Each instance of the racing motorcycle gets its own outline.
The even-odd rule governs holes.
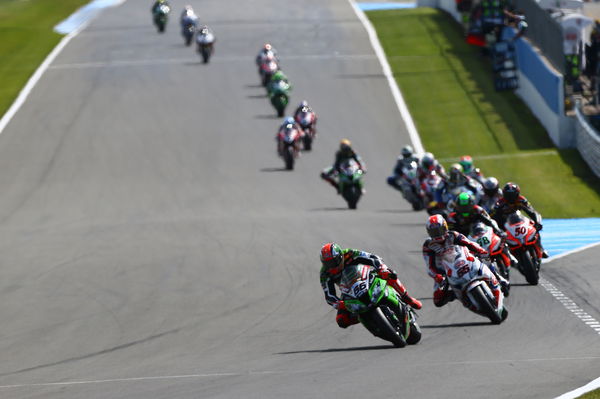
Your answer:
[[[430,171],[432,172],[428,172],[426,176],[422,178],[421,183],[421,191],[424,196],[424,201],[426,210],[429,215],[437,214],[441,214],[445,216],[445,205],[440,203],[436,202],[436,192],[438,188],[442,182],[442,178],[434,171]]]
[[[440,256],[440,263],[444,268],[446,276],[446,284],[453,290],[456,297],[462,301],[463,305],[476,313],[488,318],[494,324],[500,324],[508,316],[508,311],[504,305],[504,295],[501,290],[499,284],[494,288],[485,276],[486,274],[496,280],[489,268],[477,258],[473,257],[465,247],[459,246],[454,246]]]
[[[208,63],[210,58],[214,51],[214,46],[215,38],[214,34],[207,29],[202,29],[198,34],[196,38],[197,46],[197,50],[202,58],[204,64]]]
[[[468,238],[472,241],[476,242],[488,252],[490,258],[490,262],[493,262],[498,272],[503,277],[508,280],[511,262],[509,255],[507,253],[507,246],[505,241],[501,237],[497,235],[491,227],[481,222],[476,222],[471,228],[471,232]]]
[[[259,73],[261,80],[262,85],[266,88],[274,73],[279,70],[279,66],[274,57],[266,58],[259,66]]]
[[[539,272],[541,265],[541,260],[542,252],[538,243],[540,235],[532,220],[522,215],[520,211],[516,211],[508,216],[505,226],[507,237],[506,241],[512,254],[518,259],[518,268],[525,277],[528,283],[532,285],[537,285],[539,281]],[[539,216],[539,221],[541,224],[541,216]]]
[[[182,29],[182,34],[186,46],[190,46],[192,42],[192,40],[196,30],[196,25],[192,22],[187,22],[183,24]]]
[[[166,25],[168,21],[168,16],[171,10],[169,6],[165,4],[160,4],[156,9],[153,16],[154,24],[156,25],[158,32],[163,33],[165,30]]]
[[[353,159],[347,159],[340,166],[340,170],[338,176],[338,189],[342,196],[347,202],[349,209],[356,209],[359,200],[362,194],[363,187],[363,183],[362,179],[364,172],[359,166],[357,162]]]
[[[412,162],[402,167],[402,176],[398,178],[397,183],[401,188],[403,196],[412,206],[413,210],[418,211],[425,208],[425,196],[419,183],[418,174],[418,166],[416,162]]]
[[[295,160],[299,155],[300,151],[300,142],[302,139],[302,133],[297,128],[290,124],[280,130],[277,136],[278,153],[284,160],[286,170],[293,170],[294,166]]]
[[[312,149],[312,143],[316,135],[316,116],[314,112],[310,111],[308,107],[303,107],[295,116],[295,120],[298,124],[304,131],[303,148],[304,150],[309,151]]]
[[[270,99],[271,103],[276,110],[279,117],[282,117],[289,102],[289,93],[291,90],[291,85],[283,80],[277,80],[268,84],[268,92]]]
[[[340,285],[341,297],[346,309],[352,313],[357,314],[360,321],[373,335],[390,342],[396,347],[403,348],[406,344],[413,345],[419,342],[421,338],[421,330],[416,320],[416,314],[413,309],[402,301],[395,289],[388,285],[387,281],[378,276],[376,270],[371,266],[358,264],[347,266],[343,269]]]

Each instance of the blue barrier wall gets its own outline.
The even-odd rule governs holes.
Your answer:
[[[521,38],[516,41],[517,62],[521,73],[526,76],[535,87],[549,108],[556,114],[560,113],[561,108],[560,105],[562,100],[559,96],[561,92],[560,87],[562,83],[560,77],[557,72],[553,71],[534,50],[533,47],[524,42]],[[514,30],[510,29],[505,29],[503,33],[503,38],[512,38],[515,34]]]

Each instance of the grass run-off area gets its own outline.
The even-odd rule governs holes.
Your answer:
[[[465,43],[462,27],[447,14],[439,10],[428,8],[366,12],[377,32],[395,77],[413,118],[425,149],[433,153],[447,167],[462,155],[470,154],[485,176],[496,176],[502,185],[509,180],[519,184],[523,193],[544,217],[556,218],[600,217],[600,181],[587,166],[576,149],[559,150],[554,147],[544,128],[521,100],[512,92],[495,92],[489,57],[483,56],[479,48]]]
[[[596,389],[596,390],[590,392],[578,397],[578,399],[600,399],[600,389]]]
[[[48,54],[60,40],[62,36],[53,31],[53,27],[81,6],[89,2],[89,0],[0,0],[0,83],[0,116],[5,113],[27,81]]]

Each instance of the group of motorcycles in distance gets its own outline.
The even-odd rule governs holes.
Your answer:
[[[310,151],[317,134],[317,115],[307,101],[303,100],[296,109],[293,115],[285,118],[279,128],[276,136],[277,154],[283,159],[286,170],[293,170],[296,160],[302,151]],[[277,53],[270,43],[266,43],[260,50],[255,60],[261,83],[266,90],[271,103],[275,109],[278,117],[283,117],[289,101],[289,97],[292,87],[287,77],[282,71]],[[356,209],[358,201],[363,193],[363,186],[362,177],[365,171],[354,159],[349,158],[340,164],[338,170],[332,171],[337,179],[335,184],[338,191],[346,201],[350,209]],[[342,144],[347,141],[350,150],[350,142],[342,139]],[[333,182],[332,177],[326,180]]]
[[[447,174],[431,153],[425,153],[420,160],[407,157],[404,163],[400,157],[397,168],[401,165],[400,171],[396,170],[394,175],[388,178],[388,184],[399,190],[416,212],[424,209],[431,215],[439,214],[446,219],[451,215],[461,215],[469,222],[469,213],[463,214],[465,204],[470,210],[475,205],[481,207],[487,216],[494,215],[495,206],[503,195],[497,179],[493,177],[485,178],[479,169],[474,167],[472,158],[468,155],[461,157],[458,163],[452,164]],[[496,218],[504,221],[504,226],[498,226],[497,220],[489,218],[497,229],[476,219],[471,223],[467,222],[455,229],[488,251],[486,257],[482,262],[488,265],[495,273],[508,281],[510,268],[515,267],[522,273],[529,284],[538,285],[541,260],[546,255],[541,246],[540,232],[542,220],[541,215],[534,211],[535,221],[516,208],[504,218]],[[471,283],[477,282],[477,262],[467,262],[457,256],[445,270],[457,270],[456,264],[462,262],[462,266],[471,265],[463,271],[460,281],[448,284],[459,284],[463,289],[465,298],[482,314],[488,314],[493,323],[498,323],[502,320],[498,300],[492,296],[488,286],[482,287],[483,297],[478,299],[472,298],[470,293],[474,288]]]
[[[190,46],[195,39],[197,47],[197,51],[201,56],[203,63],[208,63],[214,51],[214,44],[216,40],[214,33],[205,25],[199,27],[199,20],[193,9],[190,5],[186,5],[180,17],[181,32],[186,46]],[[152,7],[152,12],[153,22],[159,33],[164,33],[171,11],[171,7],[166,0],[157,0]]]
[[[280,126],[276,136],[277,150],[278,155],[283,159],[286,170],[293,170],[296,160],[302,151],[310,151],[317,132],[316,128],[317,116],[306,100],[303,100],[296,109],[293,116],[286,117]],[[261,83],[266,90],[271,103],[276,110],[278,117],[282,117],[289,102],[289,94],[292,87],[287,78],[280,67],[280,63],[275,50],[271,44],[266,43],[255,58]]]

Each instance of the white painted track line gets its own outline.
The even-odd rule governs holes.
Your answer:
[[[417,154],[424,154],[424,149],[421,140],[403,97],[394,78],[393,74],[382,47],[378,39],[377,34],[374,28],[363,11],[359,8],[354,0],[348,0],[354,11],[366,30],[368,34],[371,44],[379,60],[395,101],[402,118],[406,126],[413,148]]]

